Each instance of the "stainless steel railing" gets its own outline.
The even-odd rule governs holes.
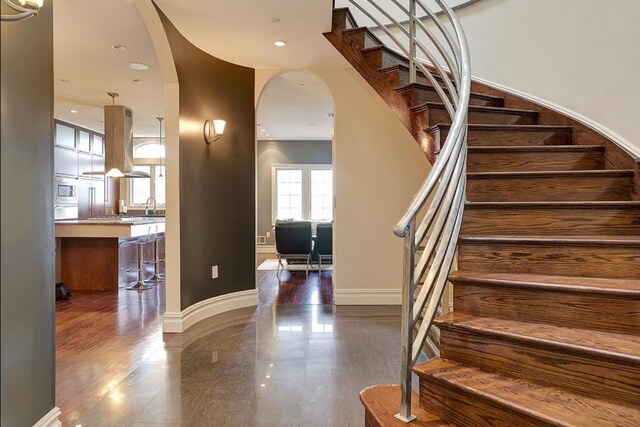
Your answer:
[[[470,61],[467,41],[461,25],[454,12],[444,0],[434,0],[442,10],[440,18],[421,0],[405,0],[404,5],[397,0],[348,0],[352,5],[374,22],[378,27],[408,59],[410,83],[416,83],[419,71],[424,75],[440,97],[452,121],[450,129],[442,148],[429,174],[414,197],[405,213],[394,229],[396,235],[404,239],[404,261],[401,339],[401,399],[400,410],[396,417],[407,422],[415,418],[411,413],[412,370],[426,343],[433,349],[433,344],[427,341],[432,325],[440,304],[454,258],[460,229],[465,199],[468,114],[470,90]],[[391,16],[398,16],[397,10],[390,12],[389,7],[395,7],[408,17],[408,24],[402,24]],[[418,15],[424,13],[432,19],[427,24]],[[380,15],[390,22],[381,23]]]

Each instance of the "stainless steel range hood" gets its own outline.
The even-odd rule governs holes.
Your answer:
[[[133,125],[132,110],[126,107],[120,105],[104,106],[105,152],[105,171],[91,172],[85,172],[84,175],[105,175],[107,171],[116,168],[123,172],[125,178],[148,178],[151,176],[147,173],[138,171],[133,171]]]

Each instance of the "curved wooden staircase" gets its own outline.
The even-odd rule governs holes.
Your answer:
[[[414,395],[413,412],[418,418],[409,425],[521,426],[640,426],[640,168],[637,160],[609,140],[580,123],[535,103],[472,81],[469,113],[467,197],[458,247],[458,269],[448,277],[453,286],[455,311],[435,320],[440,332],[440,356],[413,368],[420,380],[420,396]],[[385,47],[366,27],[358,27],[348,8],[334,9],[332,31],[324,35],[391,107],[433,162],[449,129],[450,120],[428,80],[418,72],[417,83],[408,84],[408,59]],[[361,399],[366,409],[366,426],[407,425],[394,417],[399,405],[399,386],[379,385],[362,390]]]

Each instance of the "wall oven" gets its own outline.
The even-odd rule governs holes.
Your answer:
[[[78,184],[77,179],[56,176],[54,179],[54,220],[78,218]]]

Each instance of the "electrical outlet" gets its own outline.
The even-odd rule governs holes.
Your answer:
[[[212,279],[214,279],[218,278],[218,266],[216,265],[214,266],[212,266],[211,275],[212,273]]]
[[[266,232],[266,238],[270,238],[271,237],[271,233],[270,232]]]

